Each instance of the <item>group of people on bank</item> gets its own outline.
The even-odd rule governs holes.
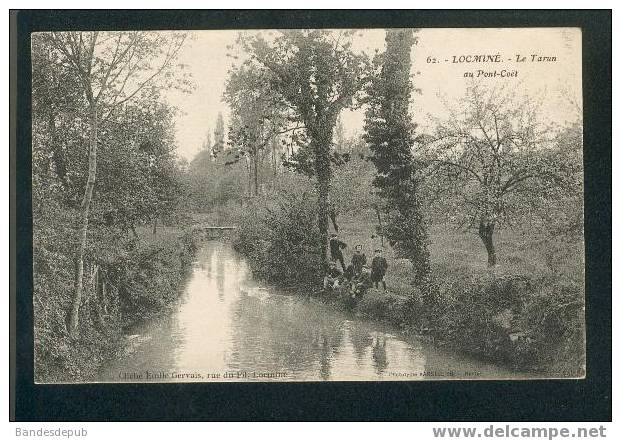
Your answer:
[[[324,278],[323,285],[325,291],[329,291],[340,290],[349,294],[352,298],[357,300],[361,299],[367,290],[371,287],[379,288],[380,282],[385,292],[386,290],[386,284],[384,280],[388,266],[386,259],[382,256],[382,249],[375,249],[374,254],[370,267],[367,262],[367,257],[360,244],[356,245],[351,260],[351,264],[346,265],[343,254],[343,249],[347,248],[347,244],[339,239],[337,234],[333,233],[330,238],[329,245],[331,259]],[[338,268],[337,263],[342,267]]]

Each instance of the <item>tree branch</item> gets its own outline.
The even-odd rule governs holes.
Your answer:
[[[436,159],[431,159],[428,161],[450,166],[452,166],[458,168],[467,172],[473,176],[482,184],[483,184],[483,179],[474,170],[470,168],[454,162],[444,160]]]
[[[123,99],[115,103],[111,108],[109,113],[111,113],[114,107],[117,107],[122,104],[129,101],[141,91],[148,84],[166,68],[169,64],[175,58],[182,46],[185,39],[185,35],[183,38],[176,46],[171,53],[171,49],[169,48],[164,61],[158,70],[149,77],[143,82],[129,95]]]

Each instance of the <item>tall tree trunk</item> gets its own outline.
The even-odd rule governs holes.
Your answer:
[[[86,248],[90,206],[96,178],[97,162],[98,120],[97,108],[95,103],[90,103],[90,108],[89,123],[90,127],[89,144],[89,157],[88,178],[81,206],[81,223],[78,236],[79,246],[76,261],[77,268],[75,282],[75,291],[70,312],[70,316],[68,322],[69,327],[68,331],[72,334],[77,330],[80,305],[82,300],[83,288],[84,264],[84,256]]]
[[[327,254],[328,246],[329,208],[330,179],[331,177],[329,152],[332,139],[333,125],[327,123],[318,125],[313,138],[315,157],[315,169],[317,178],[318,192],[318,227],[321,238],[321,254],[322,264],[326,267],[328,260]]]
[[[101,287],[101,300],[102,310],[104,314],[108,314],[108,303],[107,294],[106,283],[105,278],[102,278]]]
[[[258,153],[259,152],[255,151],[254,158],[254,172],[253,170],[254,180],[255,196],[258,196],[259,192],[259,187],[258,166]]]
[[[479,229],[479,235],[486,249],[488,256],[488,266],[491,267],[495,266],[497,262],[495,248],[493,241],[493,236],[495,224],[491,223],[480,222]]]
[[[329,215],[333,225],[335,232],[337,232],[339,231],[338,222],[337,224],[338,217],[337,213],[334,207],[331,204],[330,208]]]
[[[104,325],[103,311],[102,290],[102,286],[103,282],[100,273],[100,269],[98,265],[94,265],[93,274],[93,290],[95,305],[96,318],[99,326],[103,327]]]
[[[246,165],[248,169],[248,197],[252,197],[252,158],[248,157],[246,157]]]
[[[328,240],[328,227],[329,223],[328,206],[328,198],[330,185],[329,184],[329,177],[318,175],[318,227],[321,238],[321,257],[323,265],[327,265],[328,260],[327,256]]]
[[[278,146],[278,142],[277,138],[274,138],[272,142],[272,162],[273,172],[272,189],[275,189],[276,184],[277,170],[276,150]]]
[[[55,171],[57,176],[65,188],[68,186],[67,177],[67,173],[65,156],[62,150],[62,148],[58,141],[53,108],[49,115],[48,124],[48,128],[50,132],[50,140],[52,155],[52,159]]]
[[[381,213],[378,206],[376,204],[374,207],[375,209],[378,221],[379,230],[378,232],[380,236],[382,249],[384,246],[384,230],[381,215]]]

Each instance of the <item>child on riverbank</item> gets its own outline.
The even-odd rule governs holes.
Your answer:
[[[335,262],[330,262],[327,272],[324,278],[323,283],[324,290],[329,290],[327,289],[333,290],[338,288],[340,284],[340,279],[343,273],[338,269]]]
[[[344,242],[339,239],[337,234],[333,233],[330,238],[329,244],[331,259],[336,262],[340,262],[343,272],[347,269],[344,261],[342,250],[348,246]]]
[[[350,288],[350,292],[352,296],[355,300],[360,300],[371,286],[371,280],[370,276],[371,272],[370,268],[368,266],[364,265],[361,269],[360,273],[352,280]]]
[[[375,288],[379,288],[379,282],[382,282],[384,293],[386,290],[386,284],[384,278],[388,265],[386,259],[382,255],[382,249],[375,249],[375,256],[372,261],[371,276],[371,280],[373,283]]]
[[[353,274],[358,277],[362,272],[363,265],[366,265],[367,261],[366,255],[362,251],[362,245],[359,244],[355,246],[354,254],[353,254],[351,262],[351,265],[353,269]]]

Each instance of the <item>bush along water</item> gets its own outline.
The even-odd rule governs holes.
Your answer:
[[[74,265],[69,254],[55,248],[53,238],[47,237],[45,241],[35,241],[34,283],[35,349],[36,368],[35,377],[36,382],[70,382],[87,380],[96,374],[102,364],[114,356],[121,345],[124,332],[139,323],[156,315],[175,302],[181,292],[180,286],[185,278],[197,248],[194,237],[188,233],[181,233],[152,243],[135,239],[122,241],[113,248],[91,247],[84,271],[84,294],[80,310],[79,326],[76,332],[68,334],[66,319],[74,287],[71,271],[66,270]]]
[[[240,222],[237,234],[233,242],[234,248],[248,259],[254,274],[268,282],[285,287],[317,287],[322,277],[320,249],[321,238],[317,230],[316,209],[310,201],[313,197],[305,193],[292,193],[282,192],[268,205],[263,206],[257,203],[256,207],[249,207],[247,214]]]
[[[113,277],[118,281],[121,312],[125,327],[130,327],[135,324],[151,318],[165,308],[173,304],[177,299],[180,292],[180,286],[186,278],[191,263],[197,248],[194,235],[186,233],[176,238],[156,244],[144,247],[135,247],[128,260],[120,261],[113,266]]]
[[[563,371],[576,376],[582,375],[584,361],[568,355],[582,353],[578,348],[584,344],[582,289],[578,283],[564,282],[553,280],[548,276],[534,276],[519,274],[495,274],[490,271],[487,275],[473,277],[469,280],[457,280],[436,284],[429,289],[429,295],[422,299],[422,309],[431,328],[438,339],[471,354],[502,362],[519,369],[549,369],[552,365],[562,367]]]
[[[423,290],[414,289],[409,297],[392,293],[380,296],[368,296],[358,306],[358,312],[364,316],[388,322],[408,331],[430,337],[439,345],[445,345],[461,352],[492,361],[523,371],[539,371],[546,375],[558,372],[560,376],[580,377],[584,374],[585,358],[576,358],[575,354],[584,353],[584,329],[583,324],[584,306],[581,286],[578,282],[556,280],[551,276],[535,276],[520,274],[496,274],[491,271],[486,274],[473,275],[468,278],[433,279]]]

